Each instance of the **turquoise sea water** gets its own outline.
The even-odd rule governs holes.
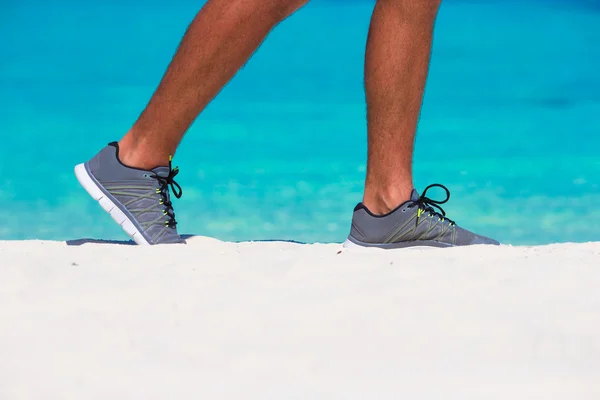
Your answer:
[[[434,182],[444,183],[453,192],[447,214],[464,226],[512,244],[537,244],[554,242],[600,240],[600,4],[596,1],[446,1],[439,14],[430,76],[417,141],[414,179],[419,190]],[[175,159],[184,196],[175,204],[181,232],[212,236],[226,240],[292,239],[305,242],[345,240],[353,207],[361,198],[366,156],[365,106],[362,85],[363,53],[373,1],[315,1],[278,27],[253,58],[192,127]],[[0,0],[0,239],[75,239],[80,238],[127,239],[123,232],[77,184],[71,168],[126,132],[150,97],[186,27],[200,5],[188,0],[175,2],[128,0],[99,2]]]

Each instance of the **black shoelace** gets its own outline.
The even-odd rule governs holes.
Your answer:
[[[421,213],[426,213],[433,217],[438,217],[439,219],[448,221],[451,225],[455,225],[455,221],[446,218],[446,214],[440,205],[446,203],[450,198],[450,191],[444,186],[440,184],[433,184],[426,187],[419,199],[414,201],[408,206],[409,208],[418,207],[421,212],[419,214],[419,218]],[[446,193],[446,198],[442,201],[434,200],[425,196],[428,190],[435,187],[438,187],[443,189]],[[439,212],[435,210],[439,210]]]
[[[162,199],[161,204],[165,206],[165,210],[163,212],[167,218],[166,225],[171,228],[175,228],[177,224],[172,204],[169,195],[169,185],[175,197],[179,199],[182,195],[182,190],[179,184],[174,179],[179,172],[179,167],[172,168],[171,157],[169,160],[169,174],[165,177],[156,174],[152,176],[159,182],[160,188],[156,191],[161,195]]]

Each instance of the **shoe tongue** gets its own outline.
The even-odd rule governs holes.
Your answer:
[[[166,178],[169,174],[170,172],[170,168],[166,166],[163,166],[155,168],[152,171],[158,175],[158,176]]]
[[[416,201],[420,199],[420,196],[416,189],[413,189],[411,193],[411,197],[410,200],[412,201]]]

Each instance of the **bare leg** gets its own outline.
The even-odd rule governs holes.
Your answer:
[[[147,169],[166,164],[169,156],[174,153],[184,134],[199,114],[250,57],[272,28],[307,2],[309,0],[209,0],[190,25],[172,61],[157,90],[135,124],[119,143],[121,159],[127,165]]]
[[[367,102],[368,132],[368,157],[367,174],[363,204],[375,214],[384,214],[390,211],[404,201],[408,200],[413,187],[412,176],[412,161],[415,133],[420,111],[425,84],[428,72],[434,23],[441,0],[378,0],[372,17],[367,46],[365,65],[365,83]]]

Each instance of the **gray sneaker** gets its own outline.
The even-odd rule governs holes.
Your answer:
[[[410,201],[402,204],[388,214],[381,216],[374,215],[360,202],[354,210],[350,235],[344,245],[346,247],[354,247],[358,246],[391,249],[418,246],[447,247],[484,244],[489,245],[500,245],[498,241],[475,234],[456,225],[455,222],[445,217],[445,212],[440,206],[448,201],[450,197],[450,192],[444,185],[434,184],[427,187],[421,196],[413,189]],[[433,187],[440,187],[446,191],[447,197],[442,201],[431,200],[425,196],[428,190]]]
[[[117,142],[112,142],[89,161],[75,166],[75,174],[79,182],[86,190],[112,217],[137,244],[148,245],[171,243],[186,243],[177,233],[175,216],[170,198],[169,185],[173,191],[174,196],[180,199],[182,192],[181,188],[173,179],[179,172],[178,168],[172,169],[170,160],[168,166],[163,166],[148,170],[144,170],[125,166],[119,159],[119,150]]]

